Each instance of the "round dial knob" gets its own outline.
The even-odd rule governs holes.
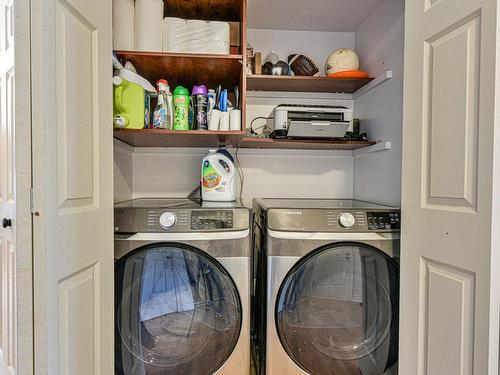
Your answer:
[[[339,215],[338,221],[340,225],[344,228],[348,228],[352,227],[355,223],[355,219],[353,215],[352,214],[348,212],[344,212]]]
[[[172,212],[166,212],[162,213],[159,219],[159,223],[162,228],[164,229],[168,229],[173,227],[176,223],[177,218],[175,214]]]

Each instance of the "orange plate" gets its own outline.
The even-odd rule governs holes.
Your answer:
[[[341,71],[343,72],[332,73],[334,74],[329,74],[328,77],[335,78],[368,78],[369,76],[368,72],[362,71]]]

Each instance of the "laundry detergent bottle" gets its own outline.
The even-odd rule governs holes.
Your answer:
[[[235,170],[234,161],[230,154],[224,150],[209,150],[209,153],[203,158],[201,172],[201,187],[202,199],[207,201],[230,202],[236,200],[236,191]]]
[[[190,130],[188,117],[189,115],[190,101],[189,92],[187,89],[181,86],[177,86],[173,93],[174,119],[173,130]]]

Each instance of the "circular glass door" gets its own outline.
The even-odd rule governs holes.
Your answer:
[[[115,267],[116,279],[116,335],[117,367],[122,374],[144,374],[179,375],[196,373],[202,375],[212,374],[225,363],[235,348],[241,329],[241,305],[236,286],[228,273],[217,261],[198,249],[186,245],[169,243],[152,245],[144,247],[117,262]]]
[[[295,363],[308,373],[320,375],[333,374],[380,375],[397,361],[397,345],[399,290],[399,266],[397,262],[380,251],[367,245],[355,243],[342,243],[323,247],[300,260],[290,271],[285,278],[278,293],[275,309],[275,318],[278,335],[285,350]]]

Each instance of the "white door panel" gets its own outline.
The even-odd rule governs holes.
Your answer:
[[[34,51],[34,71],[43,78],[42,82],[34,84],[34,107],[41,110],[41,121],[46,125],[39,134],[34,130],[34,149],[41,152],[45,158],[34,166],[35,209],[40,211],[40,216],[35,218],[35,257],[43,267],[35,269],[35,285],[46,297],[35,298],[40,312],[36,321],[47,322],[46,331],[42,326],[35,338],[38,353],[37,368],[41,374],[60,375],[102,375],[114,373],[113,283],[112,150],[111,53],[111,0],[46,0],[41,4],[34,4],[32,16],[43,21],[34,23],[34,35],[43,47]]]
[[[14,32],[13,28],[14,4],[12,0],[0,2],[1,7],[0,12],[1,39],[0,44],[0,180],[0,303],[0,374],[15,374],[17,369],[16,358],[17,353],[16,346],[16,276],[15,231],[16,211],[14,186],[15,188],[14,127],[14,80],[15,76],[14,61]],[[4,218],[10,220],[12,225],[6,228],[1,227]]]
[[[495,96],[495,61],[497,10],[497,0],[407,0],[406,4],[403,175],[402,205],[403,217],[401,260],[401,311],[400,374],[447,375],[487,374],[491,361],[497,361],[498,330],[490,325],[490,308],[499,304],[490,294],[492,273],[490,266],[494,250],[492,246],[492,209],[494,120]],[[490,334],[497,338],[490,341]]]

